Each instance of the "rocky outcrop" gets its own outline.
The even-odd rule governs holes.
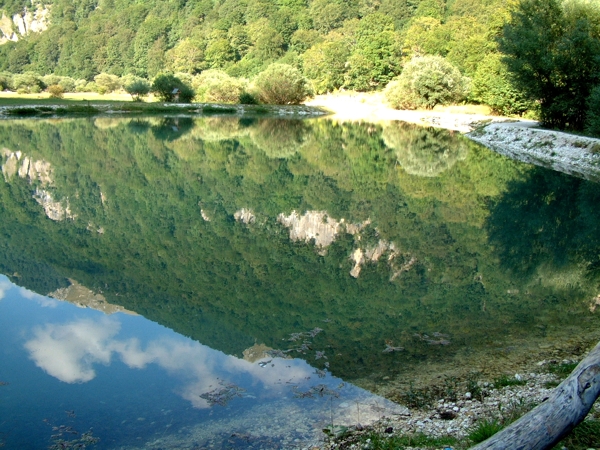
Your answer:
[[[119,312],[133,315],[137,315],[136,313],[125,309],[121,306],[109,303],[101,294],[97,294],[89,289],[73,280],[69,280],[72,284],[66,288],[61,288],[48,294],[48,296],[62,301],[67,301],[81,308],[89,308],[97,310],[109,315]]]
[[[286,227],[290,229],[290,239],[295,241],[302,240],[306,242],[314,240],[315,246],[323,248],[329,246],[335,239],[340,230],[341,223],[328,216],[326,212],[320,211],[306,211],[301,217],[295,210],[287,217],[282,212],[278,217],[278,221]]]
[[[234,213],[234,216],[235,220],[243,223],[247,225],[255,222],[256,218],[255,215],[251,209],[242,208]]]
[[[369,219],[359,223],[346,223],[345,219],[336,220],[332,218],[324,211],[306,211],[301,217],[295,210],[289,216],[280,213],[277,220],[290,230],[290,239],[296,241],[314,242],[315,246],[320,249],[320,254],[324,255],[324,249],[333,243],[338,235],[343,232],[354,235],[356,247],[350,255],[350,260],[355,264],[349,274],[355,278],[359,276],[364,265],[368,263],[377,263],[383,256],[387,255],[386,261],[392,272],[389,280],[392,281],[403,273],[411,269],[418,260],[410,254],[401,252],[394,243],[381,239],[374,245],[365,245],[362,241],[361,232],[372,223]]]
[[[50,10],[50,5],[33,4],[31,8],[25,7],[21,13],[15,14],[10,19],[3,11],[0,20],[0,45],[10,41],[17,41],[21,38],[33,33],[39,33],[46,30],[49,24]]]
[[[71,212],[68,198],[56,201],[50,189],[53,184],[53,170],[51,164],[44,160],[35,160],[32,158],[24,155],[19,151],[14,152],[8,149],[4,148],[1,153],[5,161],[2,167],[2,173],[6,182],[10,182],[15,176],[28,180],[30,184],[35,184],[36,187],[33,193],[33,197],[43,208],[47,217],[52,220],[59,221],[67,219],[74,219],[75,217]]]

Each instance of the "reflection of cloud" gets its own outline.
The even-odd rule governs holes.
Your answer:
[[[12,285],[9,281],[2,279],[0,279],[0,300],[2,300],[6,294],[6,293],[12,286]]]
[[[40,306],[45,307],[49,307],[54,308],[59,304],[56,300],[49,297],[43,296],[34,292],[28,290],[24,288],[19,288],[19,292],[21,296],[27,299],[32,300],[39,304]]]
[[[179,388],[179,394],[192,403],[195,407],[204,408],[209,406],[199,395],[218,387],[220,379],[242,376],[250,377],[253,384],[260,383],[271,386],[278,385],[285,389],[280,380],[301,380],[310,375],[313,369],[300,360],[273,359],[273,367],[264,368],[233,356],[229,356],[192,341],[183,341],[166,338],[150,341],[144,347],[138,339],[116,339],[120,329],[120,322],[115,318],[103,318],[96,322],[89,320],[81,320],[65,324],[50,324],[34,330],[34,337],[25,344],[32,360],[49,374],[64,382],[71,383],[83,383],[91,380],[96,376],[94,364],[109,364],[113,355],[118,355],[127,366],[133,369],[142,369],[151,364],[156,364],[178,378],[184,379],[184,385]],[[274,396],[277,390],[272,389]]]
[[[98,324],[86,319],[64,325],[47,325],[43,328],[38,328],[34,333],[34,338],[25,344],[26,349],[30,352],[30,356],[38,366],[45,370],[51,375],[66,383],[78,383],[90,381],[96,376],[92,365],[97,362],[108,364],[111,358],[111,351],[108,345],[110,340],[118,333],[120,326],[116,321],[102,320]]]

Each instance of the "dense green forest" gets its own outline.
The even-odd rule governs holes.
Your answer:
[[[45,294],[74,279],[116,303],[224,352],[238,354],[257,341],[285,351],[299,344],[287,340],[291,334],[322,328],[312,347],[325,350],[332,372],[349,380],[376,372],[397,373],[430,356],[440,360],[468,348],[495,348],[510,338],[540,339],[561,330],[594,323],[588,308],[598,287],[598,216],[593,207],[599,195],[596,184],[511,161],[449,132],[396,123],[385,126],[338,124],[325,120],[310,121],[259,119],[179,118],[115,118],[6,121],[0,125],[4,182],[0,180],[0,267],[15,283]],[[324,252],[311,243],[295,242],[276,216],[294,211],[326,211],[330,217],[352,223],[370,222],[357,236],[342,232]],[[357,247],[375,246],[380,239],[395,243],[397,267],[414,260],[395,278],[386,253],[378,263],[366,263],[358,279],[349,275],[353,263],[349,257]],[[50,220],[35,197],[38,188],[48,190],[56,201],[69,202],[72,219]],[[27,159],[50,162],[52,183],[48,183],[15,172]],[[240,208],[251,208],[257,219],[247,225],[234,218]],[[383,354],[386,341],[405,348],[404,353]],[[311,351],[305,351],[307,359],[323,369],[323,360],[314,363]],[[19,167],[9,165],[20,151]],[[433,345],[443,337],[450,345]]]
[[[600,6],[592,0],[277,0],[156,0],[143,2],[136,0],[50,0],[43,4],[51,10],[49,30],[0,45],[0,87],[36,91],[61,82],[61,90],[106,92],[131,83],[139,77],[150,80],[163,73],[173,73],[196,90],[198,101],[244,102],[240,96],[251,80],[275,63],[296,69],[310,81],[310,90],[302,90],[302,98],[311,92],[322,93],[340,89],[365,91],[382,89],[398,77],[386,94],[391,104],[400,108],[433,107],[437,103],[465,101],[484,103],[500,114],[531,114],[540,117],[544,124],[561,129],[568,128],[600,135]],[[43,5],[16,0],[3,3],[3,12],[9,15]],[[439,60],[421,60],[414,70],[413,59],[436,56]],[[55,78],[35,81],[37,76],[54,74]],[[10,79],[11,74],[28,74],[29,78]],[[221,93],[211,96],[211,86]],[[286,75],[270,84],[280,84]]]

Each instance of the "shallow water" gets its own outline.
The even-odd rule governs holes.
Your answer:
[[[543,347],[560,343],[568,336],[595,332],[598,289],[598,184],[512,161],[450,132],[400,124],[340,124],[325,120],[157,118],[153,117],[2,121],[0,131],[3,180],[0,184],[0,338],[2,357],[0,368],[0,441],[8,448],[39,448],[78,438],[91,427],[97,448],[249,448],[289,448],[319,441],[324,426],[363,423],[404,409],[374,394],[422,372],[463,361],[466,354],[493,356],[516,346]]]

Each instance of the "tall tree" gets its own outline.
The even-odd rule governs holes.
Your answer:
[[[561,129],[582,130],[585,122],[586,100],[594,86],[600,82],[600,9],[597,4],[582,0],[562,3],[558,0],[523,0],[511,15],[511,20],[504,28],[499,40],[500,50],[506,55],[504,59],[513,77],[515,84],[532,100],[539,102],[541,110],[541,120],[545,125]]]

